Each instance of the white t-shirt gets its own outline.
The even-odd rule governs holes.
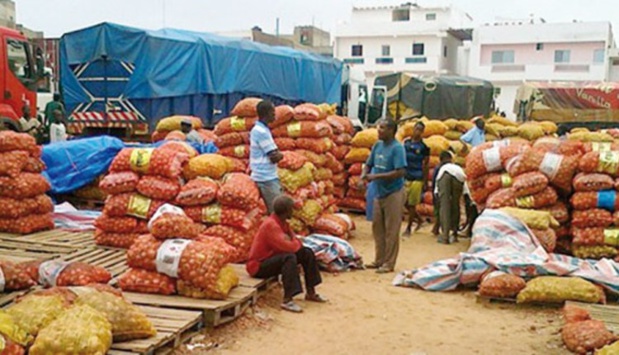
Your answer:
[[[52,123],[50,126],[50,143],[61,142],[66,141],[67,139],[66,127],[61,123]]]
[[[27,119],[23,117],[22,116],[19,120],[22,132],[24,132],[33,135],[35,134],[35,130],[42,124],[35,118],[33,118]]]
[[[470,192],[466,183],[466,175],[463,170],[459,165],[452,163],[447,163],[442,166],[438,172],[436,180],[438,182],[445,172],[464,184],[463,189],[464,194],[470,195]],[[434,188],[434,193],[438,195],[438,183]]]

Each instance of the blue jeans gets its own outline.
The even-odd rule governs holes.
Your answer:
[[[269,216],[273,211],[273,203],[276,197],[282,194],[282,190],[281,185],[279,179],[272,180],[263,182],[256,182],[266,206],[268,211]]]

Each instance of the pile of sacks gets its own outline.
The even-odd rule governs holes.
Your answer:
[[[126,148],[120,151],[113,161],[109,169],[109,173],[100,183],[100,188],[109,195],[105,203],[102,214],[95,222],[95,241],[98,245],[125,248],[130,247],[138,236],[144,233],[148,233],[147,222],[163,204],[174,201],[181,188],[183,169],[190,157],[197,155],[196,151],[187,144],[179,142],[169,142],[157,148]]]
[[[333,146],[330,152],[338,164],[332,166],[333,175],[332,180],[334,185],[333,192],[334,198],[340,200],[346,197],[348,186],[348,179],[349,175],[345,165],[344,164],[345,159],[350,150],[350,144],[355,133],[355,129],[348,118],[334,115],[329,115],[326,120],[331,126],[333,133]]]
[[[366,211],[366,201],[367,183],[360,184],[362,173],[366,162],[371,152],[372,147],[378,140],[378,131],[374,128],[370,128],[356,133],[351,142],[351,148],[343,161],[348,165],[348,189],[345,198],[341,199],[337,204],[341,207],[359,211]]]
[[[120,277],[119,284],[122,290],[128,291],[169,295],[176,294],[194,298],[225,299],[232,288],[238,286],[239,278],[229,264],[236,250],[224,241],[201,233],[202,227],[190,219],[180,208],[166,204],[160,208],[149,222],[150,233],[139,237],[127,252],[127,260],[130,270]]]
[[[191,121],[193,129],[197,131],[199,135],[203,138],[205,143],[214,141],[216,137],[214,133],[211,131],[204,129],[200,118],[192,116],[186,116],[176,115],[161,119],[157,124],[156,129],[151,138],[153,143],[163,140],[185,141],[186,139],[185,135],[181,130],[181,123],[186,120]]]
[[[4,345],[3,354],[24,354],[27,349],[29,354],[62,354],[66,353],[83,354],[106,354],[114,342],[119,342],[153,337],[157,334],[154,326],[142,311],[124,298],[120,292],[108,286],[95,284],[81,287],[54,287],[49,289],[36,291],[16,300],[12,305],[0,312],[0,344]]]
[[[592,319],[588,311],[579,307],[570,305],[565,305],[563,309],[563,315],[565,324],[561,331],[562,339],[568,350],[580,354],[584,354],[594,352],[598,355],[610,355],[619,353],[619,338],[608,330],[604,322]]]
[[[9,233],[26,234],[54,228],[54,224],[52,214],[54,206],[50,198],[44,194],[52,187],[41,174],[46,167],[40,158],[42,153],[41,147],[36,145],[35,139],[27,134],[16,133],[11,131],[2,131],[0,135],[0,231]]]

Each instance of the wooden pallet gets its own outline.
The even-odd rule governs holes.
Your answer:
[[[31,291],[29,290],[24,290],[22,291],[17,291],[9,293],[0,293],[0,308],[2,308],[8,305],[14,301],[17,298],[24,295],[29,292]]]
[[[190,340],[194,335],[198,334],[203,325],[202,320],[202,313],[195,311],[190,311],[175,309],[167,309],[158,307],[138,306],[147,316],[157,330],[157,336],[147,339],[137,340],[113,344],[108,354],[113,355],[146,354],[169,354],[180,345]]]
[[[24,240],[43,243],[51,245],[68,245],[74,247],[92,247],[96,246],[92,232],[71,232],[58,229],[47,231],[21,236],[13,237],[22,240]]]
[[[73,262],[84,262],[91,265],[105,267],[112,275],[114,279],[124,273],[128,268],[126,258],[126,250],[122,249],[110,249],[95,247],[86,248],[80,249],[72,253],[66,255],[60,256],[60,259]]]
[[[619,305],[610,305],[592,304],[577,302],[568,301],[565,305],[570,305],[578,307],[588,311],[591,316],[591,318],[602,321],[604,322],[609,330],[616,334],[619,334]]]
[[[563,303],[543,303],[539,302],[523,303],[517,303],[516,298],[503,298],[489,297],[483,296],[476,292],[475,294],[477,303],[486,305],[493,304],[509,304],[516,305],[520,307],[540,307],[559,308],[563,306]]]
[[[278,283],[278,278],[274,277],[267,279],[262,279],[251,277],[247,272],[244,264],[232,264],[231,266],[236,272],[240,279],[239,284],[240,287],[244,287],[256,289],[258,295],[260,295],[267,291],[273,286]]]
[[[227,323],[236,319],[242,315],[246,310],[250,306],[256,302],[258,293],[255,288],[245,287],[236,287],[230,292],[229,296],[225,301],[197,299],[179,296],[169,296],[124,292],[124,297],[135,304],[166,308],[197,310],[201,311],[203,316],[205,326],[214,327]]]
[[[19,262],[35,260],[47,260],[51,259],[74,252],[80,248],[52,243],[51,244],[43,242],[35,242],[8,237],[0,234],[0,259],[7,260],[15,262]]]

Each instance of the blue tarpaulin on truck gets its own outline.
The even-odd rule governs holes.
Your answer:
[[[274,47],[240,39],[229,38],[210,34],[170,29],[154,30],[144,30],[108,23],[104,23],[63,35],[60,42],[61,84],[63,98],[69,111],[79,110],[105,112],[111,105],[124,110],[135,109],[152,124],[157,119],[174,114],[186,114],[201,117],[208,123],[213,123],[228,114],[234,103],[246,96],[258,96],[271,99],[277,103],[321,102],[340,103],[342,63],[334,59],[283,47]]]

